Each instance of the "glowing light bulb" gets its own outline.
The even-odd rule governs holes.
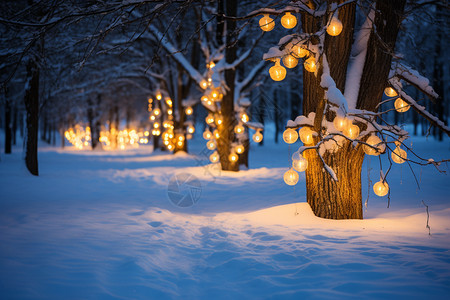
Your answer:
[[[211,140],[207,142],[207,148],[210,150],[214,150],[216,148],[216,144],[214,140]]]
[[[406,112],[407,111],[410,109],[410,105],[402,99],[401,98],[397,98],[394,103],[394,106],[397,112],[402,113]]]
[[[348,126],[349,120],[346,118],[338,115],[334,118],[333,123],[334,127],[338,130],[340,131],[344,131]]]
[[[298,63],[298,59],[296,58],[292,55],[289,54],[283,57],[283,62],[284,66],[288,68],[292,68],[296,67]]]
[[[297,152],[293,154],[292,159],[292,166],[296,171],[301,172],[305,171],[307,169],[308,163],[307,159],[304,158],[304,156]]]
[[[312,56],[311,55],[304,63],[304,67],[306,71],[311,72],[315,72],[317,68],[315,60],[316,59]]]
[[[395,150],[391,153],[391,157],[394,162],[398,164],[401,164],[405,162],[407,158],[407,152],[399,147],[398,145]]]
[[[285,173],[283,177],[285,183],[288,185],[292,186],[298,183],[299,179],[299,174],[291,168],[287,171]]]
[[[363,145],[363,150],[366,154],[370,155],[377,156],[384,152],[386,147],[382,140],[377,136],[376,135],[372,135],[367,139],[366,143],[372,146],[376,147],[376,149],[370,147],[366,145]]]
[[[348,137],[350,139],[355,139],[359,136],[360,130],[358,126],[353,124],[351,124],[343,131],[344,135]]]
[[[205,120],[207,124],[210,124],[214,123],[214,116],[210,114],[206,117],[206,118]]]
[[[253,141],[257,143],[259,143],[263,140],[263,136],[260,131],[257,131],[252,137]]]
[[[210,155],[209,158],[212,163],[217,163],[219,160],[219,153],[218,155],[217,151],[216,151]]]
[[[314,132],[308,127],[302,127],[299,131],[298,135],[299,135],[301,141],[306,145],[313,144],[313,134]]]
[[[156,95],[156,99],[159,100],[163,99],[162,98],[162,95],[159,91]]]
[[[373,190],[376,195],[381,197],[387,195],[389,191],[389,187],[387,183],[388,182],[384,182],[384,183],[381,181],[377,182],[376,182],[373,187]]]
[[[154,115],[156,116],[160,115],[161,111],[159,108],[156,108],[153,112]]]
[[[193,134],[195,131],[195,127],[192,125],[188,125],[187,128],[187,132],[191,134]]]
[[[298,135],[297,131],[296,131],[292,129],[288,128],[283,133],[283,139],[287,144],[291,144],[296,142],[297,141],[299,136]]]
[[[206,89],[208,86],[208,81],[203,79],[203,80],[200,81],[200,86],[202,89]]]
[[[245,129],[244,126],[243,126],[239,124],[234,127],[234,132],[237,134],[241,134],[243,133]]]
[[[189,106],[189,108],[188,106],[185,110],[186,115],[192,115],[193,113],[193,108]]]
[[[205,95],[201,97],[201,101],[204,102],[210,101],[209,100],[209,98]]]
[[[269,14],[264,14],[262,18],[259,21],[259,25],[262,30],[267,32],[272,30],[274,28],[275,24],[274,20],[271,18],[270,18]]]
[[[249,120],[249,116],[245,113],[241,113],[240,118],[242,122],[247,123]]]
[[[342,31],[343,27],[342,23],[338,18],[334,17],[333,17],[330,23],[327,27],[327,33],[332,36],[336,36],[340,34]]]
[[[269,71],[270,77],[275,81],[282,81],[286,76],[286,69],[280,65],[280,59],[276,59],[275,65],[270,68]]]
[[[289,12],[286,12],[284,16],[281,19],[281,23],[283,27],[287,29],[291,29],[297,25],[297,18]]]
[[[305,48],[299,45],[293,45],[291,49],[291,55],[292,55],[296,58],[302,58],[308,55],[309,53],[309,51]]]
[[[245,151],[245,147],[242,145],[237,145],[234,150],[235,150],[236,153],[241,154]]]
[[[228,158],[229,158],[229,161],[232,162],[237,162],[238,160],[238,155],[235,153],[231,153]]]
[[[203,138],[207,140],[211,139],[212,138],[212,134],[209,130],[205,130],[203,133]]]
[[[389,87],[385,88],[384,92],[387,97],[394,97],[398,96],[398,94],[392,87]]]
[[[223,117],[222,115],[218,115],[215,119],[215,121],[217,125],[221,125],[223,122]]]
[[[220,137],[219,131],[216,129],[215,131],[214,129],[213,136],[216,138],[214,139],[219,139]]]

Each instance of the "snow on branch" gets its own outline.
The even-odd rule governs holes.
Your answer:
[[[160,42],[163,47],[183,68],[189,75],[192,79],[196,81],[199,86],[203,79],[203,77],[188,61],[181,52],[176,49],[159,30],[152,25],[150,25],[149,30]]]
[[[450,135],[450,128],[444,124],[444,122],[426,110],[424,106],[419,105],[414,99],[403,91],[401,87],[401,82],[400,84],[399,80],[394,77],[394,78],[390,79],[389,81],[392,86],[399,92],[399,96],[406,102],[415,110],[422,116],[426,119],[433,125],[437,127],[441,130],[445,132],[449,137]]]
[[[430,84],[429,80],[420,74],[419,72],[404,64],[396,63],[394,70],[391,70],[390,78],[397,77],[405,81],[409,84],[412,85],[428,96],[432,101],[440,97],[434,90]]]

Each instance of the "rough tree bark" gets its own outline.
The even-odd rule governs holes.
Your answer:
[[[222,170],[233,171],[239,171],[239,162],[230,162],[228,158],[230,153],[231,145],[234,139],[233,129],[236,122],[234,108],[235,73],[235,70],[227,69],[225,72],[225,79],[228,89],[221,102],[221,111],[223,119],[223,123],[218,126],[220,137],[217,141],[217,147],[220,159]],[[228,19],[226,22],[226,42],[227,46],[225,52],[225,57],[226,63],[230,63],[230,64],[236,60],[236,48],[234,44],[234,32],[236,28],[236,23]],[[225,3],[225,12],[227,16],[237,16],[237,0],[227,0]]]
[[[332,219],[363,219],[361,184],[361,172],[364,155],[361,147],[354,148],[349,142],[345,142],[339,150],[331,155],[326,154],[323,159],[336,173],[338,180],[334,181],[328,173],[324,170],[323,165],[315,150],[304,151],[309,163],[306,174],[307,200],[316,216]],[[376,1],[376,11],[374,25],[376,32],[372,31],[369,38],[366,59],[363,70],[357,104],[357,108],[375,111],[387,82],[392,56],[390,52],[394,48],[405,3],[405,0],[380,1]],[[354,2],[339,8],[339,18],[343,24],[343,31],[338,37],[326,36],[325,41],[325,52],[329,66],[331,75],[339,89],[344,93],[347,68],[353,41],[355,13],[356,6]],[[303,109],[304,116],[311,112],[315,112],[316,116],[321,116],[325,107],[324,90],[320,85],[322,70],[319,68],[317,76],[304,70]],[[302,24],[304,32],[316,32],[319,24],[325,21],[303,14],[303,20]],[[314,131],[320,131],[322,119],[317,117],[314,126]],[[330,120],[334,116],[327,116]],[[319,142],[316,137],[315,142]]]

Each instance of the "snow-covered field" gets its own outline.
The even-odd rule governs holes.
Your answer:
[[[371,192],[364,220],[338,221],[315,218],[305,200],[304,176],[295,188],[285,185],[282,178],[289,161],[288,146],[281,143],[276,146],[267,134],[264,147],[252,146],[250,157],[250,169],[237,173],[221,172],[207,164],[207,156],[203,155],[204,142],[198,135],[190,144],[190,154],[173,155],[161,152],[152,153],[151,146],[120,152],[97,152],[55,148],[41,145],[39,157],[40,177],[27,175],[20,147],[11,155],[0,155],[0,299],[293,299],[381,298],[386,299],[448,299],[450,292],[450,175],[439,174],[433,167],[414,167],[420,186],[419,190],[407,165],[395,166],[390,175],[391,200],[387,209],[387,197],[379,198]],[[195,176],[201,184],[201,189],[192,191],[197,202],[189,207],[177,207],[168,198],[174,187],[168,184],[173,175],[182,173]],[[413,138],[413,145],[417,152],[435,159],[450,157],[449,139],[439,143],[430,138]],[[372,181],[378,181],[378,161],[372,158],[370,176]],[[363,168],[363,196],[367,197],[367,161]],[[431,235],[426,227],[427,215],[422,200],[429,206]],[[181,190],[182,195],[190,190]]]

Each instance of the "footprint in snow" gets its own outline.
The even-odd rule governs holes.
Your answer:
[[[155,228],[160,226],[164,223],[160,222],[158,222],[154,221],[156,222],[152,222],[146,223],[149,225]]]

